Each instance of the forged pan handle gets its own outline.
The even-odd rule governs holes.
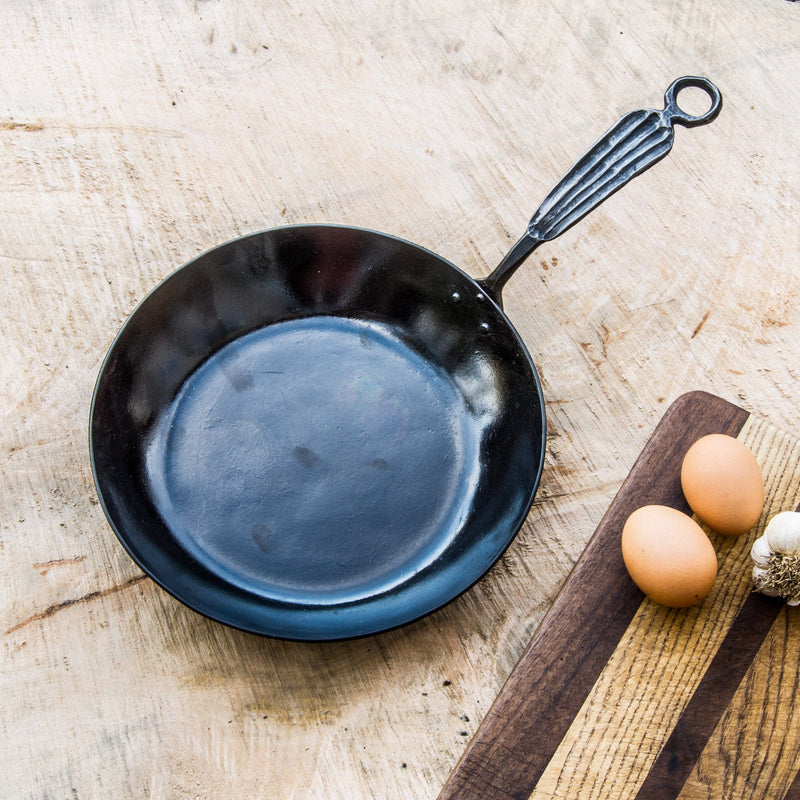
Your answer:
[[[529,222],[527,233],[516,243],[494,271],[481,283],[490,296],[500,304],[502,288],[511,275],[539,244],[554,239],[572,226],[633,178],[663,158],[671,149],[674,139],[674,125],[692,127],[709,123],[717,118],[722,106],[722,97],[717,87],[706,78],[686,76],[675,80],[665,92],[665,106],[663,110],[642,110],[629,113],[612,128],[583,156],[551,191]],[[688,86],[705,90],[711,101],[711,107],[702,115],[692,115],[682,110],[677,103],[677,94]]]

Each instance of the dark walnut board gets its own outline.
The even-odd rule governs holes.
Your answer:
[[[752,592],[750,546],[774,512],[796,508],[800,500],[800,441],[726,401],[700,391],[681,396],[670,406],[631,471],[555,601],[440,794],[439,800],[517,800],[606,798],[644,800],[760,798],[800,798],[800,610]],[[649,503],[666,504],[690,513],[681,492],[679,474],[683,454],[698,437],[714,432],[737,436],[755,453],[764,475],[767,495],[763,516],[751,534],[732,540],[709,533],[718,555],[719,575],[710,596],[697,608],[679,610],[662,608],[643,596],[624,570],[619,543],[622,526],[632,510]]]

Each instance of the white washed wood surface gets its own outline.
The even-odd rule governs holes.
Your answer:
[[[703,388],[757,412],[781,428],[800,431],[800,4],[782,0],[583,1],[372,3],[358,0],[309,4],[150,0],[134,3],[11,1],[4,4],[0,56],[0,406],[2,417],[0,537],[0,796],[11,798],[434,798],[669,402],[684,391]],[[305,645],[267,640],[223,628],[191,613],[144,578],[118,545],[95,499],[87,450],[88,404],[102,357],[126,315],[155,283],[202,250],[244,233],[292,222],[340,222],[383,230],[432,248],[476,276],[486,275],[521,232],[539,201],[579,154],[627,110],[661,105],[664,88],[682,74],[705,74],[718,84],[726,100],[714,125],[679,132],[673,153],[558,241],[542,248],[508,285],[505,306],[539,366],[548,404],[550,438],[542,487],[527,524],[496,568],[480,584],[443,611],[401,630],[349,644]]]

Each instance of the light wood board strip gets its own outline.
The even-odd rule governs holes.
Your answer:
[[[775,623],[763,643],[681,792],[678,800],[698,800],[710,798],[724,798],[728,800],[779,799],[784,797],[800,765],[800,673],[797,666],[800,661],[800,613],[780,604]],[[717,675],[723,682],[725,675]]]
[[[675,798],[683,789],[688,777],[705,747],[713,730],[722,716],[775,620],[782,606],[781,602],[753,593],[748,596],[689,702],[636,795],[637,800],[657,800],[661,798]]]

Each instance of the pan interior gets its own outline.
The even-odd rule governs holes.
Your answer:
[[[389,591],[421,570],[449,546],[470,510],[480,472],[481,418],[450,375],[417,352],[387,323],[320,315],[271,325],[237,338],[212,355],[190,375],[150,429],[144,455],[146,478],[154,505],[190,557],[245,590],[282,601],[336,605]]]

